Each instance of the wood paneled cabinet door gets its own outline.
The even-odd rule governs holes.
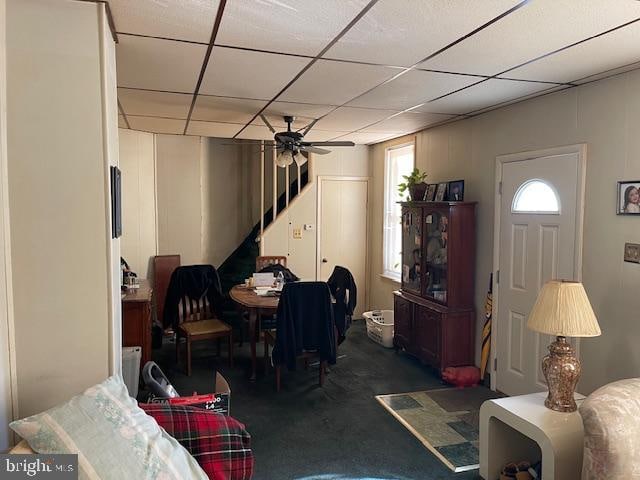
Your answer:
[[[449,366],[474,365],[474,327],[475,313],[474,306],[475,252],[475,202],[403,202],[402,207],[402,246],[401,289],[394,293],[395,324],[394,337],[394,347],[416,356],[424,363],[441,370]]]

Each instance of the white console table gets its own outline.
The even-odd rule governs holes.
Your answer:
[[[555,412],[545,407],[544,402],[547,392],[490,400],[483,403],[480,412],[480,476],[486,480],[497,480],[505,463],[526,460],[533,462],[542,461],[542,480],[579,480],[581,476],[583,452],[583,424],[579,412],[567,413]],[[585,397],[577,393],[575,397],[578,405]]]

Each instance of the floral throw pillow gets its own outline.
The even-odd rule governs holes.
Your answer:
[[[10,427],[21,437],[25,439],[33,450],[39,453],[78,453],[79,479],[155,479],[162,480],[207,479],[206,475],[192,456],[174,439],[158,426],[155,420],[138,407],[136,401],[128,395],[127,389],[121,377],[113,376],[63,404],[36,415],[10,423]]]

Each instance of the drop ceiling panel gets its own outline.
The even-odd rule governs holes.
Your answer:
[[[131,115],[164,117],[182,119],[186,119],[188,114],[192,99],[192,94],[185,94],[158,92],[118,88],[118,97],[125,113]]]
[[[314,127],[305,137],[305,141],[328,141],[344,135],[351,132],[345,131],[331,131],[319,130]]]
[[[277,115],[266,114],[265,116],[269,122],[276,130],[281,131],[286,130],[287,126],[284,120],[283,116]],[[292,130],[297,130],[301,129],[305,127],[313,121],[313,118],[309,117],[300,116],[296,116],[293,123],[291,125]],[[264,126],[265,124],[263,120],[259,117],[252,122],[253,125]]]
[[[511,71],[507,75],[513,78],[524,78],[560,82],[568,82],[580,79],[596,73],[602,72],[640,61],[640,22],[631,25],[594,39]]]
[[[421,65],[432,69],[494,75],[535,58],[625,23],[640,16],[640,2],[625,0],[592,0],[588,1],[564,0],[537,0],[531,2],[497,22]]]
[[[217,38],[215,43],[281,52],[315,56],[363,9],[369,0],[330,0],[312,1],[242,0],[227,2]]]
[[[524,82],[496,79],[491,79],[435,101],[427,103],[415,110],[419,112],[429,112],[459,114],[463,114],[486,108],[515,98],[550,89],[550,84],[530,82]]]
[[[199,75],[207,46],[157,39],[126,36],[121,36],[116,48],[117,74],[118,86],[188,93],[193,93]]]
[[[341,137],[336,139],[337,140],[344,141],[342,140],[352,141],[357,144],[371,144],[383,141],[398,136],[398,134],[392,132],[384,133],[373,133],[353,132]]]
[[[228,138],[232,138],[244,125],[236,124],[191,120],[188,127],[187,134],[211,137]]]
[[[267,140],[273,140],[273,133],[265,126],[253,125],[249,125],[235,138],[244,139]]]
[[[306,58],[272,54],[219,47],[214,47],[204,77],[199,93],[215,95],[271,100],[310,60]]]
[[[448,115],[428,113],[420,113],[406,112],[361,130],[361,132],[370,133],[385,133],[392,132],[400,134],[414,132],[430,125],[449,120],[455,117],[454,115]]]
[[[350,106],[356,106],[385,109],[403,110],[479,81],[479,77],[412,70],[405,74],[379,87],[349,103]]]
[[[266,112],[270,115],[281,117],[288,115],[297,117],[318,118],[328,113],[336,107],[328,105],[321,105],[287,102],[277,101],[272,103],[267,107]]]
[[[199,95],[197,99],[192,115],[192,119],[213,122],[240,123],[245,124],[250,121],[257,112],[267,104],[266,101],[242,99]]]
[[[345,107],[341,107],[328,115],[317,122],[314,128],[339,131],[353,131],[362,128],[389,117],[398,112],[391,110],[380,110],[363,108]]]
[[[108,0],[117,31],[152,36],[178,39],[190,41],[209,43],[219,3],[219,0],[173,0],[169,1],[147,0]]]
[[[398,69],[358,64],[320,60],[314,64],[290,87],[280,96],[279,100],[295,102],[310,103],[329,105],[341,105],[397,74]]]
[[[163,134],[183,134],[185,125],[185,120],[170,119],[154,117],[134,116],[128,116],[129,124],[130,122],[131,129],[144,131]]]
[[[124,117],[122,115],[118,115],[118,127],[121,128],[125,129],[128,128],[125,121]]]
[[[381,0],[326,53],[324,57],[364,61],[388,65],[410,66],[468,33],[517,4],[520,0],[494,0],[477,2],[477,0],[436,1],[414,0]]]

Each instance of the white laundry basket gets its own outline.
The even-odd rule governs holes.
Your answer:
[[[363,313],[363,316],[366,320],[368,336],[374,341],[387,348],[393,348],[394,322],[394,310],[376,310]]]

